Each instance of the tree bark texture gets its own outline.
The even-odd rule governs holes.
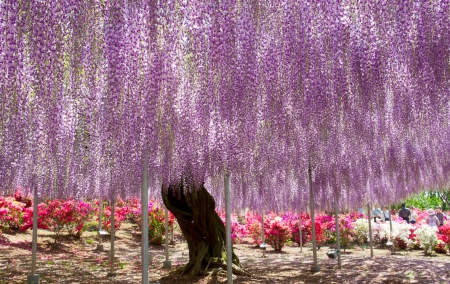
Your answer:
[[[183,184],[177,185],[170,185],[167,190],[162,189],[162,195],[164,203],[168,210],[172,212],[177,220],[181,230],[187,242],[189,250],[189,261],[182,270],[182,274],[193,276],[202,275],[206,275],[206,270],[218,267],[226,267],[226,255],[225,251],[226,243],[226,239],[225,226],[215,210],[215,201],[203,185],[199,188],[193,188],[189,190],[183,189]],[[232,270],[241,268],[238,257],[233,253],[232,263],[237,266]]]

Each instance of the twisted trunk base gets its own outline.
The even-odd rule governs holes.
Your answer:
[[[191,276],[206,275],[208,269],[220,268],[226,268],[226,235],[225,227],[221,219],[215,211],[215,202],[213,198],[207,191],[203,185],[199,188],[194,188],[189,191],[183,190],[183,184],[178,185],[172,185],[166,190],[162,189],[162,195],[165,206],[173,213],[188,244],[189,252],[189,261],[181,271],[181,274],[185,274]],[[232,256],[233,270],[236,274],[246,274],[246,272],[242,269],[238,258],[233,252]]]

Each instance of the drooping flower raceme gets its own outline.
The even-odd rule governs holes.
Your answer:
[[[325,209],[333,205],[332,195],[339,193],[341,205],[358,206],[369,201],[389,204],[423,188],[448,185],[450,166],[449,89],[450,5],[445,1],[383,1],[341,1],[325,5],[319,1],[244,1],[123,1],[31,1],[29,5],[21,5],[19,1],[7,0],[0,3],[0,190],[1,194],[22,184],[27,192],[32,186],[37,188],[41,197],[131,197],[139,194],[143,159],[148,160],[150,167],[150,188],[153,194],[171,181],[179,181],[187,171],[197,183],[207,183],[220,208],[224,206],[223,175],[231,170],[232,206],[236,209],[261,209],[264,202],[267,210],[282,210],[305,204],[308,199],[308,167],[310,163],[316,205]]]

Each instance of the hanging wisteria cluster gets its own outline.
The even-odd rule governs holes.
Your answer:
[[[143,159],[149,159],[151,189],[158,193],[161,185],[176,181],[187,174],[197,182],[206,181],[216,197],[221,201],[224,173],[231,172],[234,208],[258,208],[264,202],[270,210],[305,206],[308,195],[308,166],[313,170],[313,186],[318,205],[325,209],[334,201],[333,196],[338,193],[342,206],[359,206],[367,202],[390,203],[425,188],[449,186],[450,168],[450,7],[449,0],[373,1],[209,0],[104,0],[80,1],[0,0],[0,192],[10,191],[15,185],[30,186],[32,174],[36,175],[40,193],[47,196],[133,195],[139,192]]]

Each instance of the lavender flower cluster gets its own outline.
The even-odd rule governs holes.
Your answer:
[[[51,197],[81,197],[102,195],[130,197],[140,192],[142,160],[147,158],[150,169],[150,190],[157,195],[162,185],[179,180],[188,173],[192,180],[207,183],[219,205],[223,204],[223,174],[231,172],[233,208],[249,207],[276,210],[305,207],[308,199],[308,164],[312,166],[315,200],[320,208],[329,208],[338,193],[341,206],[356,208],[369,201],[388,204],[424,188],[449,186],[450,167],[450,2],[446,0],[389,1],[385,0],[357,1],[289,1],[184,0],[32,1],[5,0],[0,2],[0,194],[6,194],[18,185],[29,187],[35,174],[39,194]]]

